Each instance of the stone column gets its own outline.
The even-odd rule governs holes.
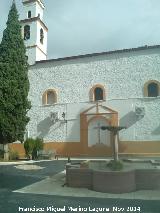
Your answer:
[[[115,138],[115,160],[118,161],[118,135],[116,133]]]

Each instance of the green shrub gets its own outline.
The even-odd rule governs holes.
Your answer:
[[[34,139],[32,138],[28,138],[24,143],[24,147],[27,158],[31,159],[32,156],[32,159],[37,159],[37,153],[38,151],[43,149],[43,139],[38,138]]]
[[[39,138],[36,138],[34,141],[34,146],[32,154],[32,159],[37,159],[38,157],[37,153],[39,152],[37,151],[43,150],[43,139]]]
[[[118,171],[123,169],[123,163],[121,161],[117,161],[111,160],[107,165],[110,169],[114,171]]]
[[[0,150],[0,159],[4,159],[4,150]]]
[[[19,159],[19,155],[18,151],[14,150],[16,151],[10,150],[9,151],[9,160],[18,160]]]
[[[34,142],[35,140],[31,138],[30,138],[26,139],[26,141],[24,143],[24,145],[25,153],[28,159],[32,159],[31,158],[33,152],[34,146]]]

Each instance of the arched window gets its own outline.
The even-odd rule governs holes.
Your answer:
[[[102,85],[96,84],[98,85],[93,86],[90,91],[90,100],[93,101],[101,101],[105,100],[106,97],[104,96],[106,96],[104,87]]]
[[[148,97],[157,97],[159,92],[158,89],[158,84],[153,82],[153,83],[148,84],[148,89],[147,87],[148,91]]]
[[[42,27],[40,30],[40,43],[43,44],[44,37],[44,33]]]
[[[30,26],[29,25],[25,25],[24,28],[24,40],[26,40],[30,39]]]
[[[94,97],[95,101],[104,100],[103,89],[99,87],[96,87],[94,90]]]
[[[144,86],[144,96],[149,97],[156,97],[160,95],[160,82],[159,82],[155,80],[151,80],[147,82],[146,82]]]
[[[47,90],[43,95],[42,99],[43,105],[51,105],[57,103],[57,94],[55,90],[51,89],[49,90]]]
[[[31,11],[28,11],[28,18],[31,18]]]
[[[47,104],[51,104],[55,103],[55,93],[52,91],[48,91],[47,94]]]

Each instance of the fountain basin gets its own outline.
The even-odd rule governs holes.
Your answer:
[[[66,182],[69,187],[74,187],[87,188],[98,192],[113,193],[125,193],[132,192],[138,190],[149,190],[160,189],[160,169],[150,166],[152,167],[146,168],[132,168],[132,166],[128,169],[120,171],[109,171],[101,168],[101,169],[88,168],[72,167],[72,165],[67,165],[66,168]]]

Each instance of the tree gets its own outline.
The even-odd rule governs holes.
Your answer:
[[[19,17],[14,0],[8,15],[7,26],[3,33],[3,37],[0,46],[0,143],[7,144],[13,142],[17,140],[23,141],[24,136],[27,123],[29,122],[29,118],[27,115],[27,113],[30,108],[30,103],[27,98],[28,96],[29,89],[28,70],[28,66],[25,46],[22,37],[21,31],[21,27],[20,23],[18,19]]]

